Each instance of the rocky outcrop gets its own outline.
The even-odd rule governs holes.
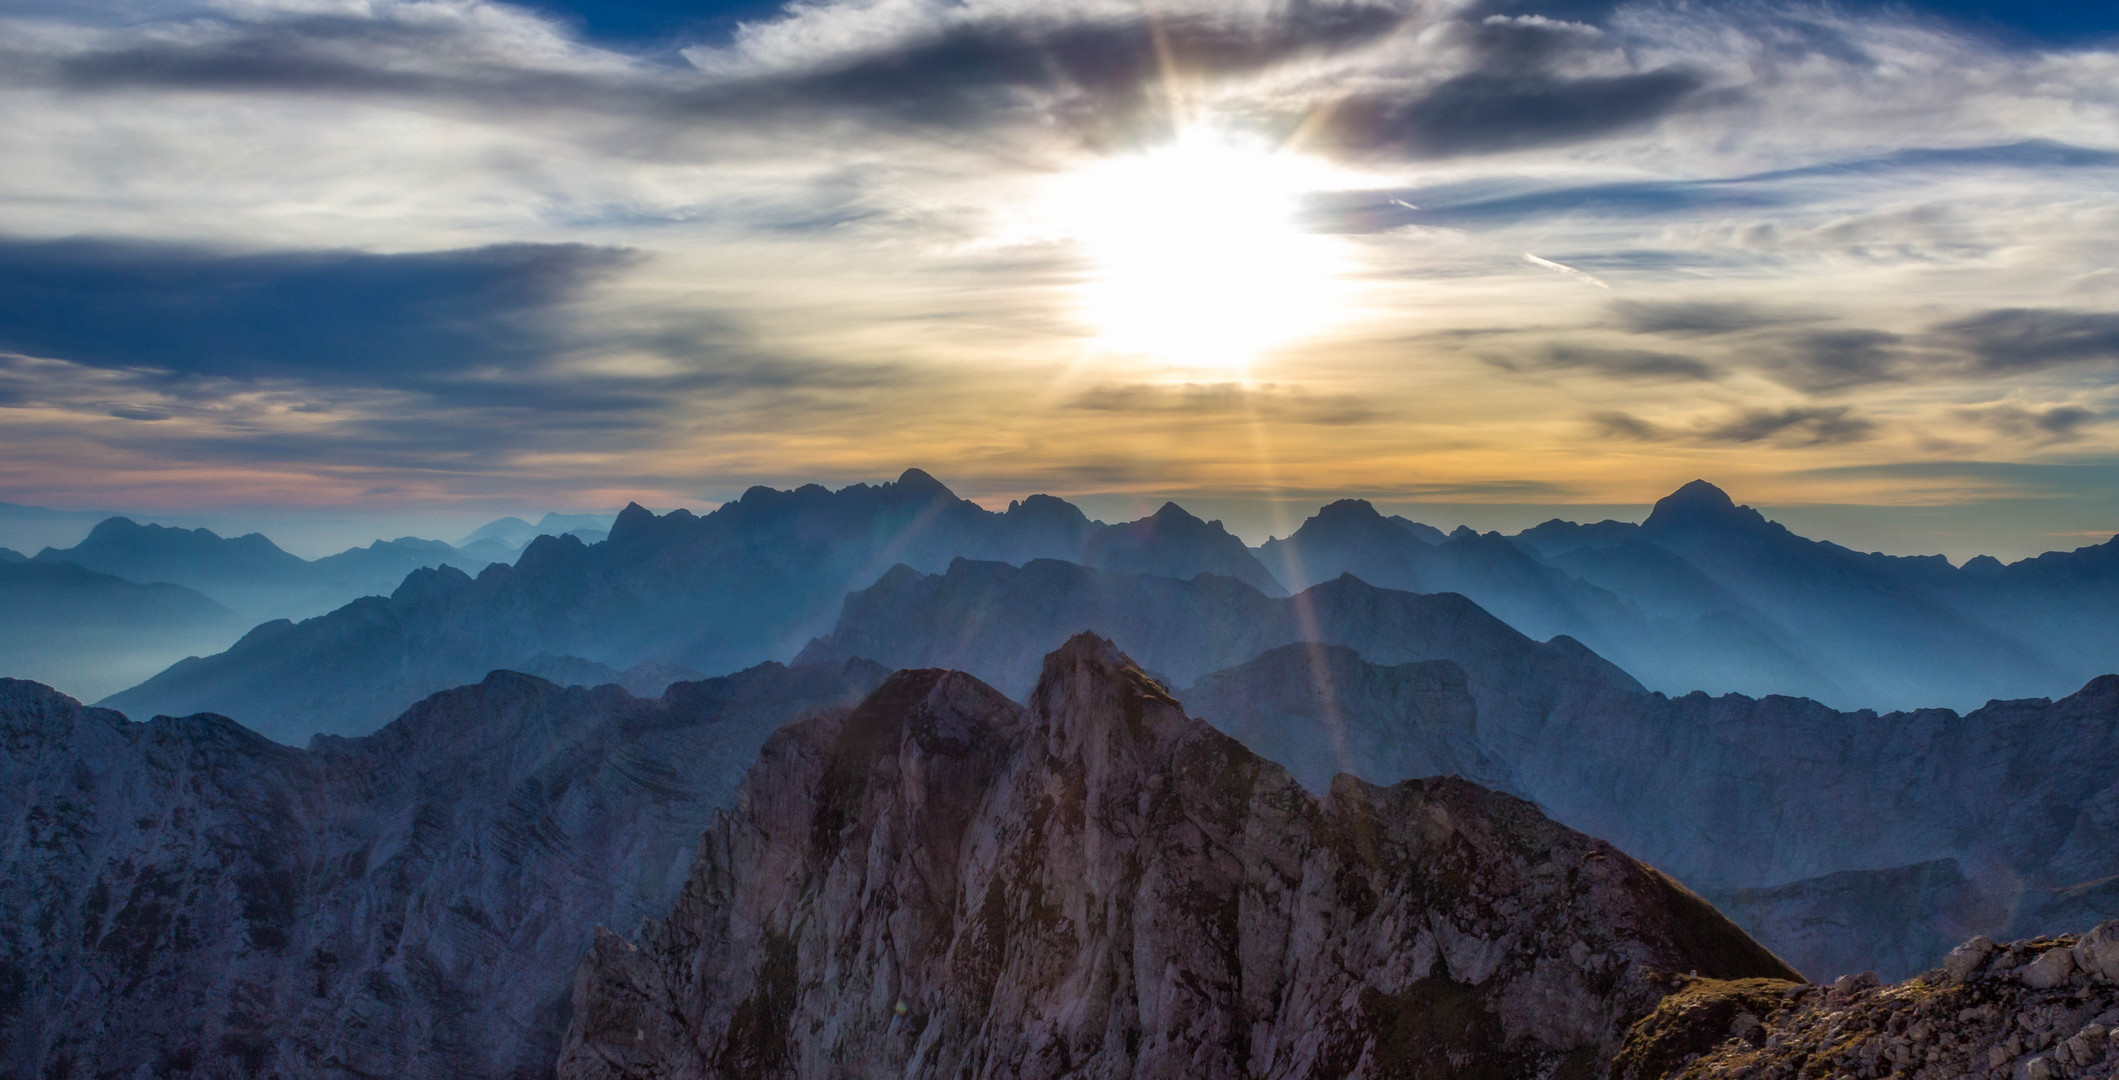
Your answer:
[[[634,699],[615,686],[571,690],[510,672],[426,700],[373,736],[318,739],[307,751],[279,745],[214,715],[136,723],[28,683],[0,679],[0,1076],[516,1078],[548,1075],[565,1019],[570,972],[598,925],[630,926],[669,909],[694,859],[698,835],[774,729],[812,710],[851,706],[883,677],[871,664],[816,670],[768,665],[726,678],[677,685],[657,700]]]
[[[1525,802],[1450,778],[1379,787],[1341,776],[1320,799],[1275,766],[1197,720],[1106,641],[1083,634],[1047,658],[1026,709],[960,672],[900,671],[850,714],[815,718],[775,735],[733,809],[714,823],[678,904],[634,943],[603,934],[577,975],[573,1014],[559,1066],[560,1077],[977,1076],[1292,1077],[1599,1076],[1630,1025],[1661,999],[1674,972],[1725,979],[1794,974],[1683,887],[1607,845],[1555,824]]]
[[[1873,975],[1847,975],[1831,986],[1692,978],[1629,1033],[1616,1074],[1620,1080],[1736,1080],[1740,1078],[1905,1076],[1912,1080],[1987,1078],[1994,1080],[2104,1080],[2119,1075],[2119,922],[2107,922],[2082,935],[2039,938],[2000,945],[1980,936],[1952,951],[1942,967],[1900,983],[1881,986]]]

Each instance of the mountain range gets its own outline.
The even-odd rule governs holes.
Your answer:
[[[488,534],[466,548],[411,537],[373,543],[310,561],[291,554],[257,532],[225,538],[209,530],[142,524],[125,517],[105,517],[66,548],[44,547],[33,558],[0,547],[0,565],[29,563],[39,568],[0,575],[0,674],[44,681],[93,700],[133,685],[188,657],[222,652],[262,621],[284,617],[302,618],[329,612],[363,595],[388,594],[416,569],[449,566],[475,571],[495,561],[512,561],[520,551]],[[602,538],[584,527],[594,516],[547,515],[536,527],[512,518],[480,530],[481,534],[512,521],[535,534],[538,528],[576,527],[578,535]],[[75,526],[80,514],[0,505],[31,524]],[[608,681],[620,681],[625,673],[612,671]]]
[[[182,529],[113,517],[98,523],[82,541],[69,549],[46,548],[34,555],[34,562],[74,565],[135,582],[172,583],[193,589],[248,617],[253,622],[327,612],[358,597],[392,591],[412,570],[446,565],[475,572],[490,562],[465,555],[452,545],[409,537],[374,543],[310,561],[286,552],[259,532],[224,538],[207,529]]]
[[[238,638],[250,621],[195,590],[167,583],[140,584],[66,563],[36,562],[0,548],[0,669],[12,675],[64,686],[90,699],[115,692],[150,676],[178,658],[222,649]]]
[[[1774,953],[1817,940],[1815,923],[1881,925],[1885,953],[1909,939],[1884,912],[1833,905],[1834,888],[1755,890],[1742,900],[1772,953],[1672,878],[1566,826],[1552,808],[1446,775],[1379,786],[1328,767],[1569,781],[1647,840],[1696,809],[1718,845],[1743,846],[1787,823],[1776,859],[1835,859],[1861,837],[1831,819],[1873,822],[1891,843],[1923,812],[1935,836],[1993,829],[1995,845],[2056,835],[2040,815],[2073,815],[2061,854],[2101,860],[2119,679],[2046,709],[1979,718],[1957,760],[2050,738],[2057,750],[1988,763],[1984,777],[1931,768],[1927,806],[1891,815],[1905,789],[1823,790],[1813,807],[1760,790],[1751,834],[1722,832],[1769,764],[1723,782],[1710,746],[1822,738],[1773,709],[1731,726],[1716,715],[1753,702],[1650,695],[1576,645],[1531,642],[1457,597],[1414,597],[1342,579],[1340,609],[1382,615],[1401,635],[1465,657],[1373,665],[1348,648],[1299,642],[1197,679],[1190,710],[1106,640],[1078,635],[1042,659],[1021,704],[968,674],[823,659],[672,686],[656,700],[503,672],[427,699],[373,735],[281,746],[219,716],[134,722],[27,682],[0,682],[0,1071],[24,1075],[540,1077],[797,1075],[800,1062],[889,1060],[920,1074],[942,1062],[990,1062],[1032,1076],[1086,1062],[1163,1062],[1185,1075],[1250,1075],[1244,1062],[1386,1077],[1419,1060],[1502,1074],[1663,1077],[1720,1040],[1757,981],[1798,978]],[[2064,1038],[2119,996],[2087,969],[2024,1007]],[[1482,698],[1499,677],[1522,691],[1491,715],[1573,719],[1545,733],[1546,758],[1503,759]],[[1895,1053],[1882,1000],[1859,999],[1880,1034],[1872,1045],[1837,1042],[1805,1013],[1774,1022],[1850,1061]],[[2021,1066],[2041,1045],[1997,1035],[1974,1008],[1921,1028],[1961,1056],[1954,1023]],[[2051,937],[1996,958],[1980,1002],[2050,966]],[[1912,744],[1903,725],[1869,741],[1919,761],[1969,733],[1929,715],[1931,743]],[[1292,774],[1192,716],[1196,712],[1296,764]],[[1666,705],[1671,714],[1629,721],[1611,701]],[[1693,852],[1696,866],[1743,865],[1742,853]],[[1570,771],[1554,761],[1590,752],[1603,739],[1612,749]],[[1674,992],[1709,1005],[1671,1012],[1658,1003]],[[1181,586],[1248,589],[1207,574]],[[1776,1000],[1822,1005],[1775,981]],[[1159,579],[1074,568],[1124,584]]]
[[[608,672],[726,673],[766,659],[786,660],[834,624],[843,598],[884,578],[894,565],[933,574],[958,557],[1020,565],[1039,558],[1180,581],[1208,572],[1273,597],[1349,574],[1369,584],[1416,593],[1459,593],[1534,638],[1571,637],[1656,691],[1805,696],[1842,709],[1978,708],[1991,699],[2064,695],[2110,668],[2119,648],[2119,542],[2002,565],[1866,554],[1797,536],[1700,481],[1659,502],[1645,522],[1547,523],[1511,537],[1461,528],[1448,535],[1350,499],[1326,506],[1293,534],[1251,551],[1225,529],[1169,504],[1140,521],[1105,526],[1059,498],[1035,495],[996,513],[956,496],[929,475],[910,469],[896,483],[782,491],[760,487],[704,516],[626,508],[600,543],[548,534],[527,546],[512,566],[495,564],[473,576],[446,566],[412,572],[393,588],[300,623],[263,623],[224,653],[181,663],[106,702],[134,714],[219,711],[284,740],[372,730],[420,697],[498,669],[586,663]],[[1187,633],[1223,633],[1201,621]]]
[[[819,669],[768,665],[639,701],[612,686],[589,692],[507,672],[431,698],[365,739],[320,738],[306,751],[283,746],[214,715],[136,723],[24,681],[0,682],[0,1075],[49,1077],[118,1075],[492,1078],[549,1075],[565,1020],[570,972],[598,925],[631,926],[668,910],[689,870],[699,834],[775,729],[814,710],[848,707],[884,678],[872,664]]]
[[[590,546],[571,536],[540,536],[511,565],[493,564],[473,577],[451,567],[414,571],[387,597],[367,597],[316,619],[262,624],[220,655],[185,661],[104,703],[134,715],[221,712],[275,738],[294,743],[317,731],[351,734],[373,730],[412,702],[438,690],[476,680],[491,670],[572,658],[622,673],[646,665],[714,674],[793,656],[805,641],[831,627],[848,592],[869,585],[894,564],[939,570],[961,555],[1016,563],[1044,557],[1085,560],[1114,570],[1190,574],[1233,569],[1268,587],[1272,580],[1236,537],[1171,505],[1141,521],[1108,527],[1059,499],[1035,495],[996,513],[957,497],[929,475],[911,469],[894,483],[829,491],[813,484],[789,492],[760,487],[702,517],[682,510],[659,516],[631,505],[614,520],[608,540]]]
[[[1811,975],[1874,968],[1896,976],[1917,971],[1970,932],[2040,932],[2119,914],[2119,675],[2098,676],[2068,698],[1994,701],[1976,711],[1842,712],[1805,698],[1653,693],[1569,637],[1536,642],[1456,594],[1423,595],[1377,588],[1347,574],[1289,598],[1271,598],[1225,577],[1186,581],[1114,574],[1046,559],[1018,567],[961,560],[939,576],[898,569],[848,600],[840,624],[803,651],[802,661],[827,664],[858,656],[892,667],[965,670],[1018,697],[1034,685],[1041,657],[1083,626],[1097,627],[1215,723],[1320,792],[1339,771],[1380,783],[1450,772],[1531,799],[1559,820],[1610,840],[1732,904],[1753,928],[1784,919],[1773,946]],[[1918,864],[1954,882],[1948,902],[1908,906],[1905,879]],[[1894,919],[1897,942],[1837,928],[1835,921]]]
[[[1511,537],[1460,530],[1438,544],[1423,539],[1358,500],[1328,505],[1289,537],[1265,544],[1260,554],[1292,590],[1348,572],[1375,585],[1418,592],[1460,592],[1534,638],[1566,633],[1619,664],[1654,689],[1680,694],[1696,690],[1810,697],[1843,708],[1977,707],[1989,699],[2059,694],[2111,669],[2119,647],[2119,540],[2004,566],[1984,556],[1955,568],[1942,558],[1866,554],[1799,536],[1699,480],[1660,500],[1643,523],[1550,521]]]

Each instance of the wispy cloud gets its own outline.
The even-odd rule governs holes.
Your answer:
[[[1344,3],[1088,0],[824,0],[787,6],[716,38],[635,51],[583,39],[564,21],[490,0],[203,0],[128,6],[45,5],[0,16],[0,424],[0,494],[155,475],[165,490],[455,491],[627,489],[664,504],[722,478],[846,477],[894,472],[907,455],[962,463],[958,482],[1260,487],[1379,489],[1406,479],[1490,499],[1543,482],[1574,497],[1636,498],[1641,476],[1725,453],[1730,466],[1833,485],[1832,465],[2119,454],[2108,393],[2119,350],[2119,52],[2103,46],[2024,48],[1902,11],[1795,4],[1518,4],[1360,0]],[[1288,198],[1300,226],[1336,245],[1323,329],[1225,371],[1112,348],[1084,316],[1080,289],[1097,269],[1050,195],[1084,170],[1165,142],[1181,127],[1208,128],[1297,154],[1315,180]]]

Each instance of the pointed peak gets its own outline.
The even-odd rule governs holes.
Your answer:
[[[629,502],[614,519],[608,534],[608,539],[622,541],[636,535],[653,524],[656,516],[636,502]]]
[[[1108,639],[1095,633],[1084,630],[1045,657],[1039,681],[1029,697],[1035,708],[1064,728],[1087,722],[1092,726],[1103,726],[1116,716],[1138,715],[1138,710],[1128,707],[1112,711],[1107,705],[1114,700],[1150,701],[1177,707],[1177,703],[1166,687]]]
[[[1088,663],[1112,667],[1128,666],[1132,663],[1111,641],[1092,631],[1085,630],[1073,636],[1047,657],[1048,667],[1055,663],[1066,666]]]
[[[1183,508],[1173,501],[1166,501],[1150,518],[1159,522],[1183,522],[1187,523],[1202,522],[1199,518]]]
[[[907,468],[893,484],[901,493],[932,495],[954,497],[954,492],[930,474],[918,468]]]

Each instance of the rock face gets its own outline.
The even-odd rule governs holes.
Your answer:
[[[1083,634],[1049,657],[1026,709],[962,673],[901,671],[854,711],[801,723],[773,737],[734,810],[717,819],[670,919],[647,926],[638,945],[604,934],[580,970],[559,1072],[562,1078],[797,1076],[1020,1077],[1599,1076],[1630,1025],[1660,1000],[1672,971],[1726,978],[1794,976],[1696,896],[1608,845],[1555,825],[1526,803],[1453,778],[1376,787],[1342,776],[1320,800],[1276,767],[1195,719],[1105,641]]]
[[[1912,1080],[1972,1078],[1999,1080],[2108,1080],[2119,1072],[2119,924],[2108,921],[2086,934],[2018,941],[2002,947],[1981,936],[1951,952],[1944,966],[1895,985],[1879,985],[1873,976],[1847,976],[1831,987],[1790,985],[1761,980],[1691,980],[1630,1032],[1615,1075],[1622,1080],[1733,1080],[1756,1077],[1904,1075]],[[2109,956],[2112,967],[2085,967],[2084,958],[2098,965]]]
[[[371,737],[318,739],[306,752],[274,743],[214,715],[136,723],[21,681],[0,680],[0,1076],[69,1076],[498,1078],[548,1076],[563,1028],[570,972],[599,925],[631,926],[674,901],[714,807],[726,803],[769,732],[814,709],[846,708],[882,679],[873,665],[807,670],[770,665],[725,678],[675,686],[659,700],[636,700],[615,687],[566,689],[510,672],[429,699]]]

